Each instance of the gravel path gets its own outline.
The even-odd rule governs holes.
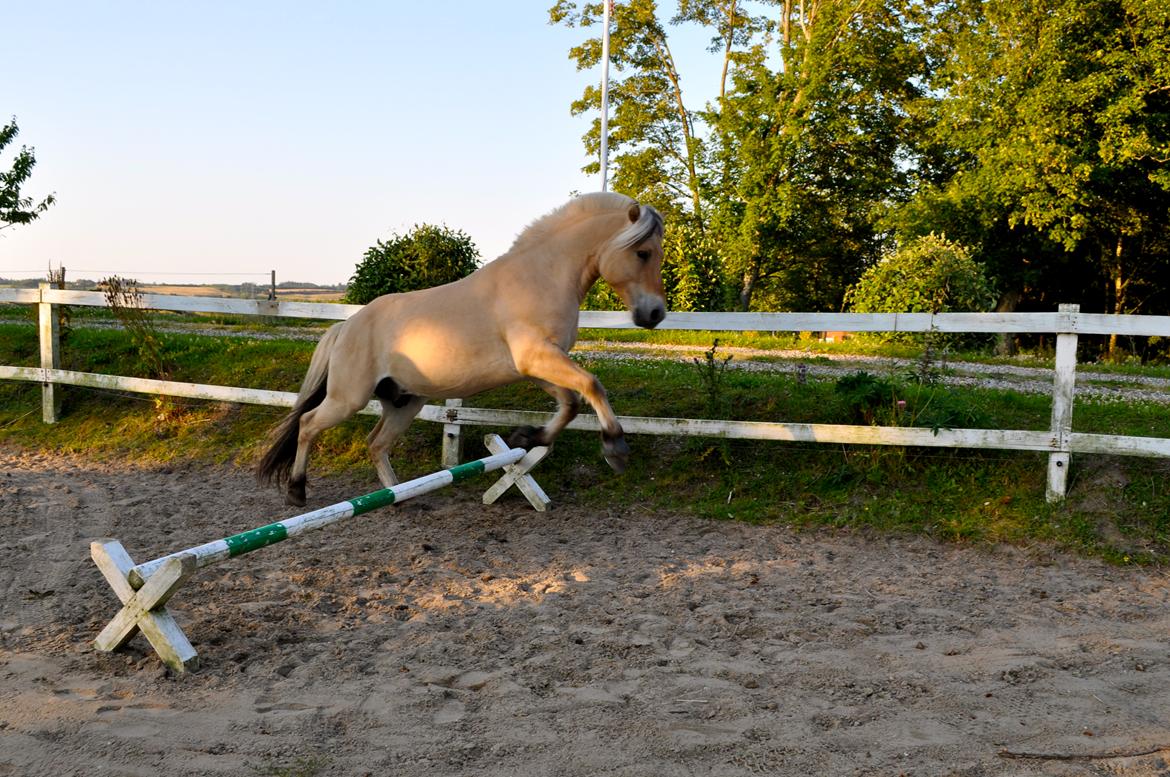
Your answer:
[[[719,354],[732,357],[728,369],[782,373],[816,379],[833,379],[858,370],[866,370],[881,375],[908,375],[921,368],[917,360],[877,356],[819,353],[796,349],[759,349],[721,345]],[[1053,370],[1048,367],[968,362],[944,362],[934,366],[943,385],[1009,390],[1032,394],[1051,395]],[[1077,373],[1077,397],[1109,401],[1143,401],[1170,404],[1170,379],[1139,375],[1128,375],[1096,371],[1082,367]],[[590,357],[629,362],[667,360],[686,363],[703,356],[705,346],[623,343],[583,340],[578,343],[575,354],[588,353]],[[159,328],[169,331],[208,336],[269,340],[276,339],[317,341],[324,328],[272,326],[261,330],[224,326],[164,325]],[[116,322],[85,322],[86,328],[122,328]]]

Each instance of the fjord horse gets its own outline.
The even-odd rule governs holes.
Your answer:
[[[640,327],[653,328],[665,318],[666,308],[661,276],[663,221],[658,211],[614,192],[583,195],[541,218],[521,233],[507,253],[458,281],[434,288],[381,296],[326,332],[316,347],[293,410],[272,430],[270,446],[256,467],[259,481],[285,484],[288,504],[304,506],[309,450],[320,433],[352,417],[375,396],[381,401],[382,416],[366,440],[380,480],[386,488],[398,483],[387,454],[428,399],[461,398],[520,380],[532,380],[551,394],[559,404],[555,415],[542,428],[524,427],[513,432],[509,444],[525,448],[550,444],[579,411],[579,394],[594,408],[602,427],[603,457],[616,472],[624,471],[630,453],[622,429],[598,379],[572,361],[567,354],[577,340],[578,311],[587,292],[600,276],[614,288]]]

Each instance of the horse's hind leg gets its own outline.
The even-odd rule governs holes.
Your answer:
[[[386,489],[398,484],[398,479],[389,461],[389,452],[398,438],[407,428],[425,403],[425,397],[410,397],[408,401],[400,406],[389,400],[381,400],[382,412],[381,418],[367,438],[368,446],[380,481]]]
[[[510,447],[520,447],[526,449],[541,446],[551,446],[556,438],[567,425],[578,415],[580,407],[580,398],[576,391],[544,381],[536,381],[542,388],[556,399],[558,404],[557,412],[543,427],[523,426],[514,430],[507,440]]]
[[[328,394],[320,405],[304,414],[300,420],[296,455],[291,471],[286,493],[286,500],[290,505],[303,506],[306,502],[306,489],[307,471],[311,447],[321,432],[339,424],[351,417],[366,404],[363,400],[359,404]]]

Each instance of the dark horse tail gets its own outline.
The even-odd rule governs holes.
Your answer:
[[[281,485],[288,483],[297,452],[300,420],[303,415],[321,404],[326,395],[328,371],[330,353],[344,323],[344,321],[331,327],[319,342],[312,356],[310,364],[293,408],[269,433],[269,447],[256,466],[257,480],[264,485],[274,483]]]

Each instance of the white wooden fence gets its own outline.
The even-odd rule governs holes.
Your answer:
[[[1082,314],[1077,305],[1062,305],[1057,313],[832,314],[817,313],[670,313],[659,329],[726,331],[863,331],[995,333],[1052,333],[1057,336],[1050,429],[1039,431],[984,429],[941,429],[670,418],[620,417],[627,433],[852,444],[1029,450],[1049,453],[1047,499],[1058,502],[1064,497],[1071,453],[1092,453],[1170,457],[1170,439],[1072,432],[1072,419],[1078,334],[1170,336],[1170,317]],[[38,305],[41,367],[0,366],[0,378],[41,383],[43,387],[43,419],[54,424],[60,411],[56,385],[72,385],[229,402],[292,407],[296,393],[95,374],[60,369],[56,305],[108,306],[103,293],[56,290],[43,283],[40,289],[0,289],[0,302]],[[159,310],[335,320],[348,319],[360,306],[323,303],[279,302],[142,294],[141,306]],[[444,425],[444,466],[458,463],[461,425],[541,425],[550,417],[549,413],[464,407],[459,400],[449,400],[445,406],[427,405],[418,417]],[[581,312],[581,327],[622,329],[632,327],[628,312]],[[569,429],[600,430],[596,416],[586,414],[574,419]],[[363,412],[378,415],[378,405],[372,402]]]

